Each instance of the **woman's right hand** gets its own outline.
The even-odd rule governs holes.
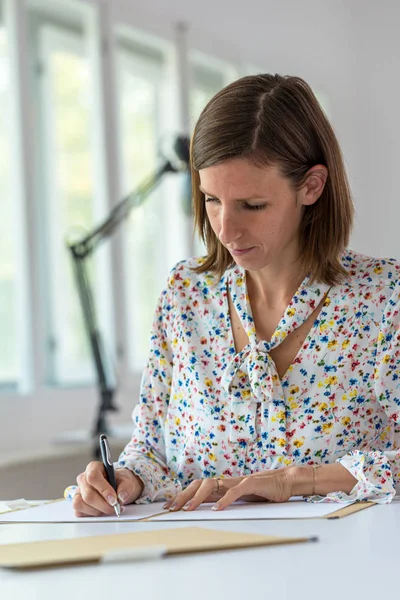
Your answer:
[[[103,464],[97,461],[93,461],[88,464],[86,470],[77,477],[78,489],[76,491],[72,501],[73,508],[77,517],[108,515],[115,515],[114,506],[118,502],[122,505],[133,503],[141,494],[144,486],[142,480],[131,471],[125,468],[115,470],[115,474],[117,485],[117,493],[107,481]]]

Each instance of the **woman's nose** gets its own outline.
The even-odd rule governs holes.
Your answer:
[[[220,216],[219,239],[224,246],[228,246],[233,243],[237,240],[242,236],[242,225],[237,219],[233,218],[231,214],[224,214],[222,212]]]

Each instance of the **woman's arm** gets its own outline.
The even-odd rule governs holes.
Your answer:
[[[330,493],[340,491],[349,494],[356,484],[357,480],[348,470],[338,463],[319,465],[315,469],[311,466],[293,466],[286,469],[292,496],[296,496],[300,495],[307,496],[315,495],[326,496]]]
[[[376,347],[374,381],[376,398],[386,414],[391,431],[386,442],[387,450],[381,451],[355,450],[338,459],[336,465],[327,465],[317,470],[318,483],[317,493],[323,495],[328,494],[332,500],[370,500],[381,503],[390,502],[396,492],[396,488],[400,483],[400,279],[392,283],[392,293],[384,311],[377,340]],[[306,474],[300,471],[296,476],[300,488],[303,484]],[[351,477],[346,476],[343,470],[347,470],[348,474],[352,476],[355,484],[350,491],[345,485],[351,485]],[[328,478],[332,475],[332,485]]]

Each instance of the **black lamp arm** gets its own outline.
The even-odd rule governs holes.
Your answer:
[[[84,319],[86,332],[90,345],[91,352],[95,367],[100,396],[100,401],[93,432],[93,437],[97,438],[101,433],[109,433],[106,418],[107,411],[114,411],[118,409],[113,402],[116,386],[111,375],[111,369],[107,369],[107,360],[105,354],[100,332],[97,323],[95,307],[93,295],[87,270],[86,259],[104,239],[110,236],[121,222],[127,217],[132,209],[141,205],[160,182],[164,175],[169,172],[178,172],[182,170],[174,167],[170,161],[166,162],[157,170],[134,191],[127,196],[112,210],[107,219],[81,240],[67,244],[73,260],[74,272]],[[96,442],[94,447],[96,456],[98,446]]]
[[[69,244],[69,248],[73,256],[78,256],[83,259],[92,252],[102,240],[110,236],[119,224],[122,221],[127,217],[132,209],[141,205],[147,197],[155,188],[160,182],[163,176],[168,172],[179,172],[168,160],[164,165],[157,170],[134,191],[124,198],[110,213],[106,220],[98,226],[84,238],[75,243]]]

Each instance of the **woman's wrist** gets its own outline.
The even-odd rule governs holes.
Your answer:
[[[287,468],[287,472],[289,484],[292,496],[308,496],[314,494],[324,496],[332,492],[343,492],[349,495],[358,480],[344,467],[339,463],[332,464],[320,465],[315,469],[311,466],[295,465]]]
[[[286,469],[290,488],[291,492],[291,496],[305,496],[312,495],[313,491],[313,468],[308,466],[300,466],[294,465]]]

